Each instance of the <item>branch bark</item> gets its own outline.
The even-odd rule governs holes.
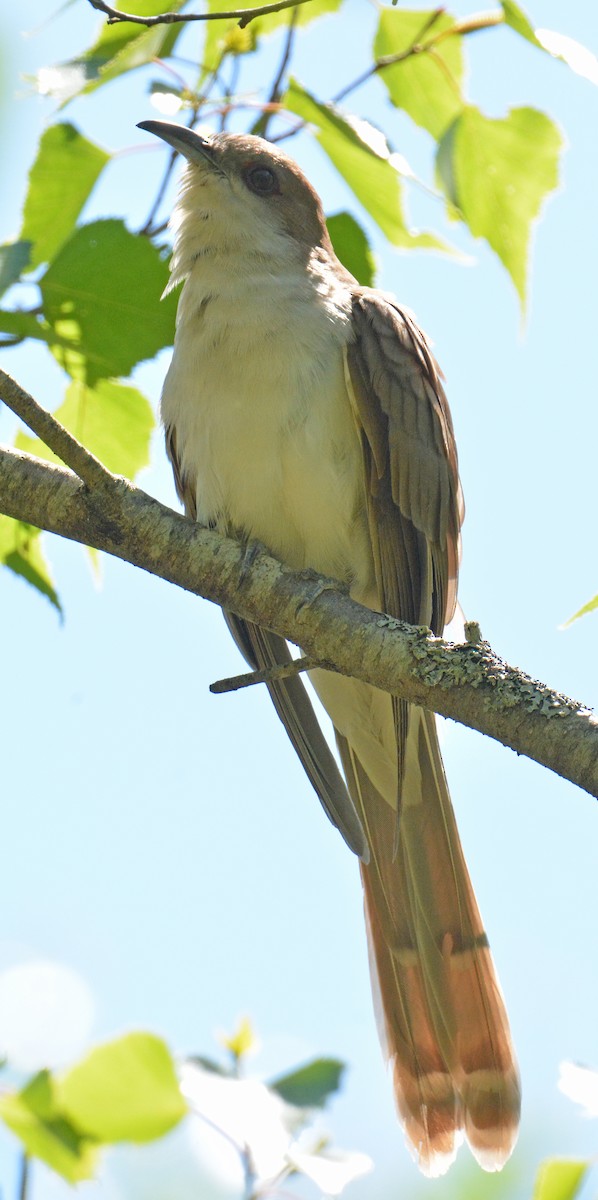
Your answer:
[[[199,14],[195,13],[182,14],[177,12],[166,12],[152,16],[141,16],[124,12],[111,6],[104,0],[89,0],[90,5],[107,16],[109,24],[127,22],[149,27],[159,24],[169,24],[231,19],[237,19],[240,28],[244,28],[256,17],[263,16],[299,6],[312,1],[310,0],[279,0],[249,8]]]
[[[410,626],[356,604],[332,581],[307,573],[294,573],[265,553],[258,555],[248,571],[244,547],[177,514],[126,481],[114,477],[114,488],[95,490],[68,471],[9,448],[0,448],[0,510],[12,517],[107,552],[269,628],[301,646],[307,655],[343,674],[353,676],[480,731],[560,774],[593,795],[598,797],[598,720],[586,707],[555,692],[501,661],[485,642],[454,645],[432,635],[427,629]]]

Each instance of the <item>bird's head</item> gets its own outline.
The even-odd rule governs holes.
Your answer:
[[[259,137],[232,133],[219,133],[206,138],[185,127],[162,121],[144,121],[138,126],[168,143],[186,159],[178,210],[173,222],[179,241],[189,241],[184,259],[216,250],[232,254],[285,257],[298,255],[306,259],[320,246],[327,254],[332,252],[320,199],[296,163],[281,150]]]

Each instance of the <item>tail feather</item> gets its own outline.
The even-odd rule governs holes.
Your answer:
[[[350,790],[370,843],[370,865],[361,865],[373,988],[382,1040],[392,1066],[396,1102],[408,1142],[421,1169],[428,1175],[440,1175],[449,1168],[464,1134],[479,1164],[488,1171],[498,1170],[508,1158],[516,1141],[520,1102],[520,1087],[505,1008],[485,933],[461,847],[438,746],[434,717],[420,710],[411,709],[398,844],[395,840],[396,810],[374,787],[345,738],[337,738]]]

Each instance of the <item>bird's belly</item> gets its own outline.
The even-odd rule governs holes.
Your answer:
[[[307,367],[288,345],[278,348],[265,345],[248,353],[226,344],[205,346],[203,355],[200,335],[180,342],[165,385],[162,407],[165,424],[175,426],[183,474],[194,481],[198,521],[263,542],[275,556],[297,569],[310,568],[346,582],[363,600],[373,589],[373,564],[367,526],[361,449],[345,386],[341,346],[322,362]]]

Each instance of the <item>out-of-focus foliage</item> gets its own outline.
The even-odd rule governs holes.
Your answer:
[[[80,1062],[63,1071],[39,1070],[20,1089],[5,1088],[0,1098],[0,1118],[20,1141],[24,1155],[41,1160],[71,1185],[98,1176],[124,1184],[128,1195],[144,1196],[146,1177],[166,1173],[173,1196],[223,1195],[241,1200],[255,1200],[275,1185],[288,1191],[289,1181],[300,1175],[331,1195],[340,1195],[347,1183],[372,1169],[367,1156],[330,1147],[328,1136],[313,1122],[316,1115],[339,1089],[345,1065],[333,1060],[314,1060],[267,1084],[248,1078],[245,1062],[254,1045],[254,1033],[247,1019],[223,1040],[229,1060],[221,1064],[198,1056],[176,1062],[162,1039],[145,1032],[135,1032],[95,1047]],[[184,1135],[175,1140],[166,1136],[184,1124]]]

